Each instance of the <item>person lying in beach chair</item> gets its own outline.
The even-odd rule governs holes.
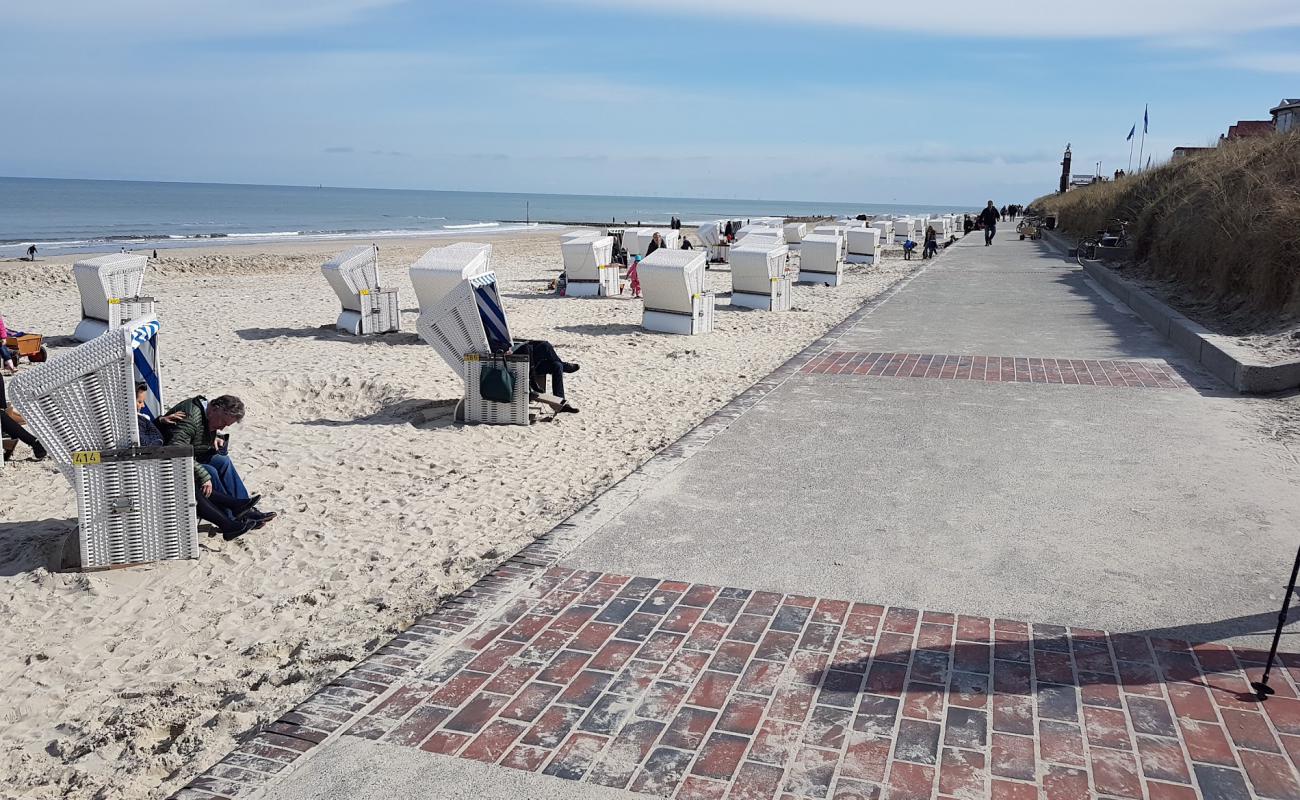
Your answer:
[[[261,495],[250,495],[228,454],[229,436],[220,435],[223,430],[242,421],[245,411],[244,404],[238,397],[223,395],[210,401],[202,396],[196,396],[173,407],[161,418],[159,427],[167,445],[189,445],[194,452],[196,495],[210,499],[215,495],[219,499],[211,502],[215,504],[229,498],[239,509],[241,518],[254,521],[253,527],[261,527],[276,517],[276,512],[261,512],[256,508]],[[247,531],[230,535],[223,531],[228,540]]]
[[[577,411],[564,394],[564,375],[577,371],[578,365],[563,361],[550,343],[542,340],[517,341],[512,338],[494,273],[487,272],[463,279],[434,307],[422,311],[417,323],[419,333],[464,381],[465,394],[456,412],[457,418],[472,423],[529,425],[532,420],[528,405],[533,399],[548,406],[555,412],[573,413]],[[554,395],[547,395],[545,379],[549,375]]]

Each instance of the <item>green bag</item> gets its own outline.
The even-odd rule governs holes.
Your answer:
[[[515,387],[515,378],[508,368],[507,362],[502,358],[493,357],[481,367],[479,382],[480,395],[486,400],[499,403],[513,403]]]

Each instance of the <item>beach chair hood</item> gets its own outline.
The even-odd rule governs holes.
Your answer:
[[[431,248],[410,267],[410,278],[421,310],[432,308],[458,285],[461,281],[490,272],[492,247],[489,243],[461,242],[446,246]]]

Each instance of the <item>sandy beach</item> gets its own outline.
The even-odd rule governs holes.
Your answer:
[[[358,340],[333,331],[337,302],[318,270],[338,243],[167,251],[152,267],[145,290],[160,301],[164,391],[172,402],[197,394],[239,394],[250,413],[233,431],[231,453],[249,482],[282,516],[269,527],[232,542],[203,532],[201,559],[87,574],[58,571],[62,545],[76,524],[75,499],[53,465],[29,461],[26,447],[4,469],[0,508],[0,606],[4,659],[0,664],[0,785],[7,797],[140,798],[172,791],[264,724],[599,493],[903,275],[912,267],[892,258],[874,267],[850,267],[842,288],[797,286],[793,312],[776,314],[731,310],[722,296],[714,334],[681,338],[642,332],[639,300],[557,298],[546,286],[560,269],[559,230],[489,238],[515,337],[546,338],[583,369],[569,380],[569,395],[582,412],[528,428],[455,425],[450,417],[461,382],[414,332],[416,304],[405,269],[425,248],[451,239],[381,241],[381,270],[402,293],[403,333]],[[77,324],[79,304],[68,257],[58,262],[0,263],[0,309],[11,326],[63,338]],[[728,292],[731,278],[725,269],[708,273],[711,289]]]

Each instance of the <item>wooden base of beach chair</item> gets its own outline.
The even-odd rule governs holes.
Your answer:
[[[72,566],[77,569],[96,569],[166,560],[193,559],[199,556],[192,451],[189,447],[140,447],[76,453],[70,476],[78,501],[79,520],[77,550]]]
[[[683,335],[698,335],[712,332],[716,300],[713,292],[706,292],[692,297],[692,309],[690,313],[650,309],[646,309],[643,314],[643,327],[652,331]]]
[[[493,402],[482,397],[479,387],[483,368],[493,362],[489,357],[472,354],[464,357],[464,377],[465,393],[458,416],[466,423],[477,424],[500,424],[529,425],[532,421],[529,404],[529,359],[524,356],[512,356],[496,357],[498,364],[503,360],[514,379],[514,396],[510,403]]]
[[[834,287],[841,285],[843,281],[843,276],[842,271],[833,272],[825,272],[805,270],[801,269],[798,274],[798,283],[804,283],[821,284]]]
[[[755,293],[733,290],[731,300],[732,306],[775,312],[788,311],[792,308],[792,279],[788,276],[771,280],[771,291],[767,293]]]

